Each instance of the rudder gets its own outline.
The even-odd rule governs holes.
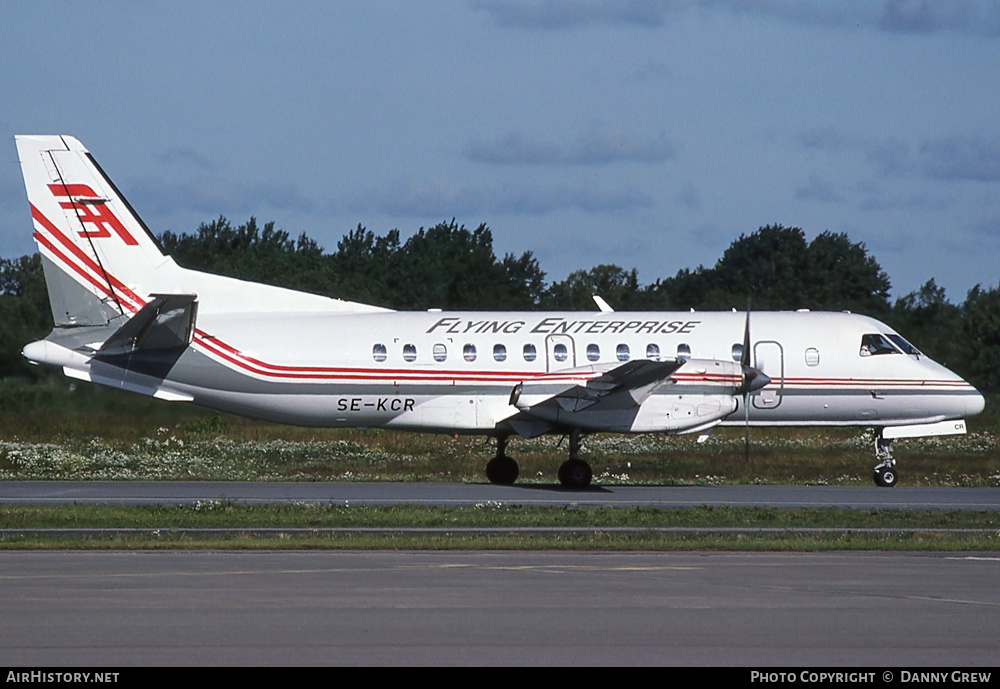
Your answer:
[[[155,238],[83,145],[74,137],[53,135],[49,136],[16,136],[16,142],[34,225],[34,237],[41,255],[54,320],[57,326],[104,325],[133,314],[145,304],[144,294],[155,288],[151,276],[175,270],[177,265],[163,254]]]

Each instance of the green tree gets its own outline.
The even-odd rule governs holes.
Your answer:
[[[823,232],[808,244],[802,229],[769,224],[748,235],[742,235],[731,244],[713,267],[679,271],[675,277],[661,280],[649,288],[649,301],[658,308],[695,308],[703,310],[742,308],[750,298],[754,309],[784,309],[851,310],[882,318],[889,313],[888,293],[890,288],[888,277],[862,244],[850,242],[846,235]]]
[[[188,268],[315,293],[331,295],[338,291],[335,276],[317,243],[303,234],[295,242],[287,232],[275,228],[275,222],[268,222],[261,228],[253,216],[245,223],[235,227],[225,218],[220,216],[217,220],[200,225],[196,233],[177,235],[168,231],[158,237],[164,250],[180,264]]]
[[[852,243],[846,234],[823,232],[810,242],[807,252],[807,269],[808,283],[805,287],[807,296],[805,307],[817,310],[848,310],[884,319],[890,313],[888,296],[891,286],[888,276],[873,257],[869,255],[863,243]]]
[[[600,295],[614,310],[630,310],[638,299],[639,291],[637,273],[635,269],[629,271],[614,264],[601,264],[587,271],[579,270],[572,273],[562,282],[553,283],[546,292],[543,301],[544,307],[555,310],[593,310],[597,308],[592,295]]]
[[[962,307],[962,322],[961,335],[969,347],[967,371],[955,364],[957,372],[962,372],[966,378],[981,390],[996,391],[1000,390],[1000,286],[985,291],[978,285],[970,290]]]
[[[14,259],[0,259],[0,378],[12,375],[37,376],[39,369],[28,364],[21,355],[22,348],[30,342],[44,338],[51,331],[53,323],[39,254]]]
[[[967,372],[969,348],[964,338],[955,337],[962,327],[962,309],[948,301],[944,289],[936,285],[934,279],[930,279],[921,288],[898,299],[893,306],[888,322],[923,352],[935,360],[949,367],[957,366],[956,371]]]
[[[395,303],[389,283],[389,277],[393,268],[393,261],[400,249],[399,231],[394,229],[383,236],[377,237],[359,224],[356,229],[344,236],[338,243],[337,250],[329,259],[343,291],[342,297],[356,301],[383,306],[393,306]]]
[[[483,224],[471,232],[453,220],[427,229],[421,228],[405,242],[392,260],[392,270],[387,280],[399,308],[416,309],[436,308],[453,309],[479,309],[487,310],[505,307],[498,295],[506,295],[511,286],[502,264],[498,262],[493,250],[491,231]]]

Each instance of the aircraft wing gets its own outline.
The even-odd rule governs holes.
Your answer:
[[[588,381],[585,386],[576,386],[549,399],[543,404],[557,404],[566,411],[578,411],[600,404],[617,409],[641,405],[657,387],[667,381],[674,372],[683,365],[684,361],[665,361],[636,360],[627,362]]]
[[[658,361],[646,360],[633,360],[606,371],[580,385],[576,385],[555,394],[541,398],[522,384],[517,386],[511,396],[511,404],[520,410],[519,414],[506,420],[518,433],[529,437],[550,430],[555,425],[597,425],[618,429],[628,419],[634,418],[639,408],[657,388],[669,381],[671,377],[685,362],[681,360]]]

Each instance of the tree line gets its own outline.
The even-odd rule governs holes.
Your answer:
[[[403,242],[397,229],[378,236],[360,225],[345,235],[329,253],[304,234],[295,239],[270,221],[262,226],[253,218],[235,227],[223,216],[189,233],[163,232],[158,238],[165,251],[184,267],[397,309],[496,310],[595,310],[592,295],[599,294],[617,310],[744,309],[749,301],[754,310],[812,309],[853,311],[884,320],[931,357],[959,373],[983,390],[1000,391],[1000,288],[973,287],[961,304],[953,304],[932,278],[918,290],[890,302],[890,279],[862,243],[852,243],[846,234],[825,232],[808,242],[802,229],[771,224],[735,239],[713,266],[679,270],[678,274],[641,285],[636,271],[608,263],[571,273],[565,280],[550,282],[531,252],[496,256],[491,230],[484,224],[471,231],[453,220],[419,230]],[[19,353],[25,343],[44,337],[53,326],[38,254],[0,261],[0,377],[33,375]]]

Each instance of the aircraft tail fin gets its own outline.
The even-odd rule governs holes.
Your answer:
[[[41,256],[55,324],[62,327],[104,325],[137,312],[146,303],[143,297],[166,272],[176,273],[179,269],[162,251],[156,239],[87,150],[77,139],[67,136],[16,136],[16,142],[34,225],[34,237]]]
[[[34,225],[34,237],[41,255],[55,326],[60,327],[121,325],[121,321],[133,316],[156,294],[195,294],[202,314],[270,311],[359,313],[387,311],[378,307],[185,269],[164,253],[157,240],[81,142],[67,135],[16,136],[17,146]]]

